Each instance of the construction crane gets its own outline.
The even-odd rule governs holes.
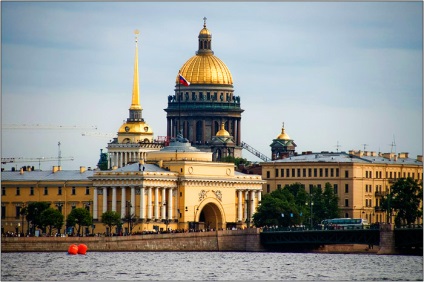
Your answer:
[[[97,126],[93,125],[94,126],[78,125],[62,125],[42,124],[2,124],[2,129],[55,129],[53,130],[62,129],[67,130],[71,129],[75,129],[82,130],[80,129],[93,130],[97,130]]]
[[[1,158],[1,162],[2,164],[11,163],[19,163],[34,162],[38,162],[39,164],[39,171],[41,167],[41,162],[46,162],[57,161],[59,160],[58,157],[42,157],[32,158],[16,157],[13,157],[9,158]],[[60,160],[65,161],[72,161],[75,159],[72,157],[60,157]]]
[[[266,156],[246,143],[245,142],[241,142],[241,146],[248,151],[257,157],[261,159],[266,162],[270,162],[272,160]]]

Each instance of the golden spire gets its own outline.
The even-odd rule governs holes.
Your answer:
[[[135,30],[134,32],[135,36],[135,53],[134,72],[133,88],[132,95],[132,101],[130,109],[140,110],[142,109],[140,104],[139,89],[139,82],[138,63],[138,46],[137,46],[139,30]]]
[[[285,134],[284,123],[283,121],[281,133],[278,137],[277,135],[277,139],[287,140],[291,140],[288,134],[286,132]]]

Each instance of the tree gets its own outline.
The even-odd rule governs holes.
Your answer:
[[[231,156],[227,156],[221,159],[222,162],[233,163],[238,167],[240,163],[241,164],[250,165],[251,162],[244,158],[235,157]]]
[[[111,234],[112,227],[115,226],[119,226],[121,223],[121,215],[115,211],[107,211],[103,213],[101,217],[101,222],[106,226],[108,226],[110,231],[109,231]]]
[[[261,205],[258,207],[257,212],[253,215],[253,219],[254,225],[258,227],[269,226],[274,226],[274,225],[286,227],[302,223],[301,222],[301,214],[303,213],[304,207],[299,207],[296,203],[295,198],[289,189],[283,189],[279,188],[270,193],[265,195],[262,199]]]
[[[41,228],[44,232],[45,230],[42,223],[42,218],[41,216],[42,212],[50,207],[50,203],[44,202],[32,202],[34,203],[29,203],[27,207],[27,211],[26,220],[32,224],[33,228]]]
[[[401,225],[401,224],[406,222],[408,225],[414,223],[418,218],[422,217],[423,213],[421,205],[422,200],[423,196],[423,182],[416,181],[412,178],[408,177],[409,178],[400,178],[392,184],[389,194],[382,199],[381,206],[382,210],[388,211],[389,216],[391,218],[392,210],[396,211],[395,223],[397,227]]]
[[[44,228],[49,227],[49,232],[50,236],[53,228],[55,228],[59,231],[62,227],[64,222],[64,217],[62,213],[58,210],[53,208],[48,208],[41,213],[41,224],[42,224]]]
[[[84,208],[74,208],[70,213],[67,218],[66,225],[69,227],[73,227],[77,225],[78,225],[78,229],[77,233],[79,237],[80,234],[81,228],[83,226],[88,226],[92,225],[92,218],[88,210]]]
[[[338,204],[339,200],[336,194],[334,194],[334,190],[331,184],[327,182],[323,192],[321,188],[314,186],[312,188],[311,195],[312,193],[313,210],[312,214],[313,222],[316,224],[320,223],[321,221],[325,219],[338,218],[340,215],[340,210]]]

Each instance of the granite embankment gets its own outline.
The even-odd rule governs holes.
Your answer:
[[[2,237],[1,252],[61,252],[66,251],[71,244],[83,244],[87,245],[89,251],[193,251],[246,251],[250,252],[265,251],[260,243],[259,230],[251,228],[243,230],[228,230],[204,232],[157,234],[105,237]]]
[[[66,252],[71,244],[83,244],[87,245],[89,251],[105,252],[158,251],[218,251],[251,252],[263,252],[272,251],[264,248],[260,242],[260,233],[259,229],[252,228],[243,230],[228,230],[208,232],[179,233],[163,234],[156,234],[125,236],[105,237],[3,237],[1,244],[1,252]],[[377,245],[373,249],[369,249],[364,245],[351,245],[333,245],[323,246],[309,252],[330,253],[377,253],[379,249]]]

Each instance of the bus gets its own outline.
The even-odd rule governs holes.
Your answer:
[[[327,230],[349,229],[365,229],[369,228],[369,224],[367,220],[366,219],[356,218],[335,218],[333,219],[327,219],[322,221],[321,223],[322,229]]]

